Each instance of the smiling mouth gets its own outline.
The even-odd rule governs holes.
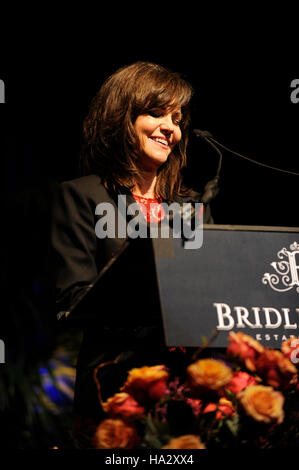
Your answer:
[[[158,145],[163,148],[168,149],[169,149],[169,145],[167,140],[160,138],[150,137],[150,139],[156,143]]]

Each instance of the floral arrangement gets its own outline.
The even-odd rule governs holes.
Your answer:
[[[103,401],[99,393],[100,401],[106,416],[98,425],[92,439],[93,447],[101,449],[133,449],[138,448],[165,449],[271,448],[297,447],[299,443],[299,388],[297,358],[299,340],[291,338],[282,343],[280,350],[266,348],[251,337],[240,332],[229,334],[229,343],[222,357],[198,357],[186,367],[185,376],[177,377],[164,365],[146,366],[128,371],[127,379],[117,394]]]

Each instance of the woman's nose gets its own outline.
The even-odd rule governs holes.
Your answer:
[[[174,125],[172,121],[172,117],[170,115],[168,116],[164,116],[161,121],[160,125],[160,129],[164,132],[169,133],[173,133],[174,129]]]

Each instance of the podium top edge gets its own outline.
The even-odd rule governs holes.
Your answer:
[[[223,230],[246,231],[253,231],[274,232],[272,231],[279,232],[298,232],[299,234],[299,227],[291,227],[269,226],[258,226],[248,225],[250,226],[244,225],[232,225],[210,224],[203,224],[203,229],[212,230]]]

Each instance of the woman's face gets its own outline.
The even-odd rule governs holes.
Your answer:
[[[134,124],[135,131],[139,139],[141,151],[140,160],[140,164],[145,170],[152,171],[157,171],[160,166],[164,163],[175,146],[181,139],[182,135],[180,127],[180,122],[182,118],[181,109],[179,106],[175,108],[157,109],[148,112],[148,114],[142,114],[138,116]]]

